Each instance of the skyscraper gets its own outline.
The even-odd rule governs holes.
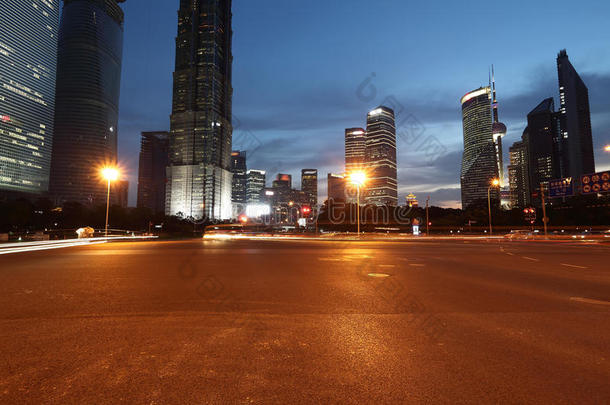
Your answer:
[[[492,79],[491,77],[493,98],[492,107],[493,113],[492,134],[495,150],[496,160],[498,168],[498,178],[500,182],[500,186],[502,186],[504,182],[504,173],[502,141],[507,132],[507,129],[505,125],[499,121],[498,108],[498,104],[496,95],[495,74],[493,64],[492,66]]]
[[[394,111],[387,107],[381,106],[368,113],[367,120],[365,158],[368,175],[365,194],[365,203],[370,204],[396,206],[398,202],[397,183],[396,150],[396,135]]]
[[[53,121],[55,97],[57,37],[59,22],[59,1],[12,1],[4,2],[0,9],[0,103],[0,192],[41,193],[48,191],[53,135]]]
[[[181,214],[186,217],[217,219],[229,219],[232,214],[231,194],[232,190],[231,155],[232,133],[232,55],[231,0],[180,0],[173,92],[173,102],[170,127],[170,165],[168,169],[168,177],[166,214],[171,215]]]
[[[463,96],[461,100],[463,121],[463,128],[464,148],[461,172],[461,187],[462,207],[466,208],[477,200],[486,200],[488,189],[493,179],[499,178],[499,169],[496,157],[496,148],[493,137],[491,95],[491,87],[482,87]],[[495,187],[491,190],[493,198],[499,201],[499,189]]]
[[[169,133],[166,131],[158,132],[142,132],[141,137],[141,149],[139,157],[138,187],[137,204],[138,208],[148,208],[154,213],[164,212],[165,208],[165,197],[166,169],[169,159]]]
[[[254,203],[258,203],[263,201],[263,192],[265,188],[266,182],[266,172],[259,170],[247,170],[247,189],[246,198],[248,204]]]
[[[509,149],[510,163],[508,169],[510,196],[510,203],[512,208],[522,208],[530,203],[531,193],[530,195],[527,144],[523,141],[517,141]],[[524,134],[524,138],[528,137]]]
[[[349,128],[345,130],[345,171],[349,173],[355,170],[362,169],[365,163],[366,139],[366,133],[364,129],[360,128]]]
[[[232,203],[239,205],[245,205],[247,201],[247,172],[246,151],[233,151],[231,155],[231,168],[233,176],[232,183]]]
[[[302,169],[301,174],[301,189],[306,195],[309,203],[312,208],[317,206],[318,202],[318,173],[317,169]]]
[[[527,147],[527,152],[530,194],[540,189],[540,184],[560,177],[560,166],[557,157],[555,143],[559,136],[559,120],[554,110],[554,102],[553,98],[546,98],[527,115],[528,127],[524,133],[523,140]]]
[[[59,201],[75,201],[87,204],[104,204],[106,197],[106,186],[98,171],[105,165],[116,165],[117,153],[118,113],[122,56],[124,14],[119,4],[125,0],[64,0],[59,33],[55,120],[50,190]]]
[[[561,132],[560,153],[562,177],[571,177],[576,181],[580,180],[581,175],[595,172],[595,168],[589,102],[588,89],[569,60],[566,49],[558,53],[557,62],[560,97],[560,112],[559,110]]]
[[[328,173],[327,178],[327,188],[328,200],[346,202],[346,187],[347,183],[345,178],[343,175],[339,174]]]

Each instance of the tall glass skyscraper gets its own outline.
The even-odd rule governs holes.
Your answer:
[[[166,168],[168,164],[169,152],[169,134],[166,130],[156,132],[142,132],[141,137],[141,148],[139,158],[138,186],[137,201],[137,207],[142,208],[148,208],[155,214],[164,212],[165,204]]]
[[[366,139],[366,131],[362,128],[349,128],[345,130],[345,171],[349,173],[355,170],[362,169],[364,166],[365,161]]]
[[[588,89],[569,60],[566,50],[561,50],[557,57],[558,74],[560,97],[560,108],[559,115],[561,131],[560,152],[561,173],[562,177],[572,177],[577,183],[582,175],[594,173],[595,169]]]
[[[462,207],[466,208],[477,200],[486,200],[488,189],[493,179],[499,178],[499,169],[496,152],[496,146],[493,139],[491,87],[483,87],[466,94],[461,100],[463,121],[463,130],[464,148],[461,171],[461,189]],[[499,200],[499,189],[495,187],[491,189],[492,199]]]
[[[311,208],[316,207],[318,203],[318,169],[302,169],[301,174],[301,189],[306,195]]]
[[[380,205],[396,206],[398,202],[397,185],[396,146],[396,135],[394,111],[387,107],[381,106],[367,113],[367,121],[365,153],[366,166],[368,177],[365,187],[365,203],[369,204]]]
[[[232,190],[231,155],[232,133],[232,57],[231,0],[180,0],[174,79],[173,102],[170,129],[170,165],[168,169],[168,178],[166,214],[171,215],[181,214],[185,217],[217,219],[229,219],[232,214],[231,194]]]
[[[235,204],[245,205],[247,201],[247,155],[246,151],[233,151],[231,155],[231,167],[233,175],[232,188],[232,202]]]
[[[29,1],[5,1],[0,8],[0,192],[44,193],[48,190],[53,134],[53,123],[56,71],[57,34],[59,25],[59,0],[33,0]]]
[[[106,183],[100,177],[100,168],[106,165],[115,165],[117,161],[117,133],[122,54],[124,14],[119,4],[125,0],[64,0],[59,35],[54,144],[51,171],[51,192],[59,202],[74,201],[86,204],[103,204],[106,198]]]

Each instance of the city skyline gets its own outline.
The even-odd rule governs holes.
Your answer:
[[[382,31],[393,35],[392,49],[404,49],[407,45],[419,63],[409,62],[395,52],[387,54],[388,45],[377,50],[372,32],[354,33],[342,22],[337,28],[337,36],[347,41],[347,48],[333,55],[331,45],[319,44],[327,60],[324,64],[306,58],[307,54],[291,51],[287,42],[301,36],[305,27],[294,22],[298,16],[309,11],[306,7],[276,3],[259,7],[238,0],[234,4],[234,86],[236,90],[234,105],[237,140],[255,136],[251,143],[256,146],[256,153],[251,154],[249,166],[265,170],[272,176],[279,172],[289,172],[297,177],[303,167],[317,167],[320,173],[341,172],[344,129],[361,122],[360,115],[382,102],[385,97],[394,96],[425,126],[427,133],[437,136],[447,148],[447,154],[440,160],[429,164],[398,139],[399,201],[410,191],[420,196],[429,194],[436,205],[453,206],[459,198],[459,177],[456,172],[461,156],[461,121],[457,99],[469,89],[486,84],[488,65],[494,63],[502,120],[508,127],[504,151],[505,168],[508,161],[508,146],[519,139],[526,125],[526,116],[543,98],[554,96],[558,105],[555,57],[559,49],[567,48],[572,61],[590,90],[593,131],[597,170],[610,167],[610,157],[602,155],[601,146],[609,142],[608,96],[602,90],[610,81],[607,55],[599,50],[608,39],[591,28],[565,30],[557,36],[532,46],[520,46],[526,38],[545,32],[546,24],[533,26],[514,37],[502,36],[493,40],[478,38],[476,48],[489,47],[489,52],[483,55],[468,48],[459,48],[460,58],[450,67],[439,62],[439,57],[427,53],[423,46],[395,36],[403,30],[392,15],[414,10],[423,14],[423,21],[406,30],[431,31],[423,25],[430,16],[425,5],[407,7],[393,2],[381,15],[389,19]],[[170,98],[177,2],[169,2],[137,14],[137,6],[126,2],[126,42],[121,118],[120,161],[129,173],[134,195],[139,133],[146,130],[167,129]],[[286,30],[286,38],[273,40],[270,58],[265,59],[251,48],[257,39],[267,42],[270,34],[254,26],[249,16],[260,16],[264,18],[281,18],[281,27],[294,26],[293,30]],[[371,102],[356,97],[357,88],[374,73],[372,81],[378,92]],[[451,55],[459,52],[448,49],[455,41],[442,44],[438,35],[430,35],[423,43],[439,45]],[[371,56],[367,61],[346,65],[351,59],[347,54],[359,49]],[[506,19],[522,18],[516,6],[495,7],[502,11]],[[130,101],[142,95],[153,102],[145,109]],[[365,13],[363,3],[357,1],[349,14],[357,16]],[[582,11],[594,23],[599,17],[599,10]],[[306,81],[307,87],[300,84],[287,88],[296,75]],[[282,59],[282,73],[276,67],[279,57],[289,51],[292,58]],[[333,18],[345,9],[332,4],[329,11]],[[303,65],[314,71],[315,78],[306,80]],[[320,199],[326,195],[326,183],[320,180]],[[474,4],[458,12],[455,16],[466,15]],[[281,157],[297,154],[302,157],[294,161]],[[269,113],[277,113],[276,123],[267,119]],[[337,75],[333,67],[342,68],[342,75]],[[563,8],[577,8],[561,1]],[[450,19],[448,15],[440,15],[443,21]],[[263,104],[268,111],[261,113]]]

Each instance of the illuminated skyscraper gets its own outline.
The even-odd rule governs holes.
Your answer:
[[[387,107],[381,106],[368,113],[367,119],[365,159],[367,176],[364,202],[367,204],[396,206],[398,202],[396,156],[396,135],[394,111]]]
[[[248,204],[254,203],[258,203],[264,200],[263,193],[266,183],[266,172],[259,170],[247,170],[247,189],[246,198]]]
[[[328,200],[343,202],[347,201],[346,200],[346,192],[347,180],[344,175],[338,174],[328,173],[327,178],[327,188]]]
[[[245,205],[247,201],[247,172],[246,151],[233,151],[231,155],[231,167],[233,175],[232,184],[232,202],[235,204]]]
[[[559,114],[561,131],[560,146],[561,173],[562,177],[571,177],[579,182],[581,175],[595,173],[595,168],[588,89],[569,60],[566,49],[558,54],[557,61],[560,97],[560,109]]]
[[[306,195],[309,203],[312,208],[317,206],[318,202],[318,173],[317,169],[302,169],[301,174],[301,189]]]
[[[231,156],[232,134],[232,55],[231,0],[180,0],[173,93],[173,103],[170,127],[170,165],[168,169],[168,177],[166,214],[171,215],[181,214],[186,217],[217,219],[229,219],[232,214],[231,194],[232,190]]]
[[[503,151],[502,146],[502,138],[507,134],[507,129],[505,125],[499,121],[498,110],[498,104],[496,95],[495,74],[493,64],[492,66],[492,74],[491,78],[493,98],[492,107],[493,112],[492,135],[494,143],[497,166],[498,166],[498,178],[500,181],[500,186],[504,185]]]
[[[59,0],[45,0],[19,1],[14,0],[1,3],[0,9],[0,192],[19,193],[42,193],[48,191],[53,135],[53,120],[55,100],[57,37],[59,22]]]
[[[483,87],[466,94],[461,100],[463,121],[463,128],[464,148],[461,172],[461,192],[463,209],[478,200],[486,200],[488,189],[493,179],[499,178],[499,169],[496,154],[496,148],[493,137],[492,120],[491,87]],[[499,201],[499,190],[496,186],[491,189],[492,197]]]
[[[508,169],[510,196],[510,202],[511,208],[522,208],[529,204],[531,199],[529,183],[529,169],[527,148],[527,144],[521,140],[513,144],[509,149],[510,163]],[[524,134],[523,139],[527,138],[527,134]]]
[[[345,130],[345,171],[349,173],[355,170],[362,169],[365,163],[366,139],[366,133],[364,129],[360,128],[349,128]]]
[[[100,169],[105,165],[116,165],[120,83],[122,56],[124,14],[119,4],[125,0],[64,0],[59,33],[55,120],[50,190],[58,201],[75,201],[87,204],[104,204],[106,200],[106,183],[99,176]]]

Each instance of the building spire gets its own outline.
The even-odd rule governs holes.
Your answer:
[[[498,107],[496,94],[495,79],[494,65],[492,63],[491,68],[491,82],[493,97],[492,105],[493,107],[493,115],[494,123],[498,123],[499,122],[498,111]]]

